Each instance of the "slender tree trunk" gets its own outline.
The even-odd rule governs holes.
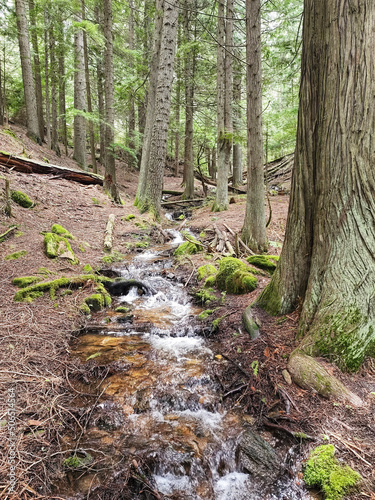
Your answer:
[[[191,200],[194,196],[194,174],[193,151],[193,133],[194,101],[194,50],[189,49],[184,52],[185,98],[185,134],[184,157],[184,176],[185,186],[183,198]],[[183,23],[184,43],[189,45],[191,38],[189,27],[193,18],[194,0],[185,0],[184,5],[184,19]]]
[[[52,120],[51,127],[51,149],[55,151],[58,156],[62,156],[61,155],[60,149],[58,141],[58,121],[57,114],[58,98],[57,94],[58,80],[58,66],[56,61],[55,50],[55,36],[53,26],[51,23],[49,31],[50,57],[51,79],[51,116]]]
[[[85,30],[83,33],[84,58],[86,87],[87,107],[88,112],[92,113],[92,109],[91,88],[90,83],[89,62],[88,58],[87,37]],[[97,173],[96,157],[95,146],[94,125],[91,119],[88,122],[90,143],[91,161],[93,172]],[[85,10],[85,4],[84,0],[81,0],[82,18],[84,20],[86,19]]]
[[[38,38],[37,36],[36,17],[35,4],[34,0],[29,0],[30,28],[31,26],[31,39],[33,50],[35,86],[36,96],[37,114],[38,116],[39,134],[42,141],[44,137],[44,127],[43,104],[42,82],[41,75],[41,68],[39,56]]]
[[[243,184],[242,152],[242,147],[239,141],[239,136],[241,128],[241,98],[242,76],[242,66],[236,60],[235,65],[235,72],[233,84],[233,97],[234,101],[233,120],[234,137],[233,144],[233,186],[239,186]]]
[[[178,14],[178,0],[171,0],[165,3],[164,8],[163,26],[160,49],[160,58],[158,80],[155,101],[155,109],[152,127],[149,158],[148,174],[146,180],[146,187],[144,196],[140,200],[140,206],[142,210],[151,212],[158,219],[160,216],[164,169],[167,151],[167,145],[173,76],[177,36]]]
[[[156,91],[158,83],[158,77],[161,41],[162,37],[164,4],[164,0],[156,0],[156,7],[157,17],[155,23],[155,27],[153,49],[153,53],[150,70],[150,77],[147,110],[142,151],[140,170],[135,205],[142,205],[145,197],[146,184],[146,180],[148,177],[148,171],[150,151],[152,128],[154,121]]]
[[[4,100],[5,96],[3,94],[3,84],[2,65],[2,61],[0,57],[0,126],[3,126],[4,122]]]
[[[271,313],[285,314],[302,302],[300,334],[305,336],[300,347],[309,355],[326,355],[341,367],[350,370],[358,369],[366,355],[375,355],[375,309],[373,279],[375,268],[374,250],[375,246],[375,179],[374,162],[375,140],[375,108],[372,103],[375,92],[375,67],[373,61],[375,50],[375,3],[371,0],[359,0],[355,3],[339,0],[324,2],[305,0],[303,36],[302,72],[295,158],[291,195],[285,240],[279,265],[270,284],[261,295],[259,303]]]
[[[83,31],[81,27],[76,27],[74,35],[74,61],[75,65],[74,80],[74,107],[76,111],[74,118],[74,148],[73,157],[84,170],[87,170],[86,157],[86,121],[80,112],[86,112],[86,98],[85,94],[86,86],[85,72],[84,53]],[[82,22],[81,15],[78,11],[75,16],[76,23]]]
[[[100,54],[97,64],[97,80],[98,102],[98,107],[100,123],[99,126],[99,144],[100,150],[99,161],[103,166],[105,162],[105,114],[104,91],[104,71],[103,66],[102,55]]]
[[[104,187],[109,193],[112,199],[117,203],[121,202],[116,183],[116,173],[114,147],[114,129],[115,125],[114,106],[114,79],[113,56],[113,39],[112,28],[113,22],[112,15],[112,0],[103,0],[104,13],[104,20],[103,29],[105,40],[105,53],[104,57],[105,63],[105,105],[106,117],[105,146],[106,150],[105,157],[105,170]]]
[[[181,87],[182,83],[181,74],[181,70],[180,66],[181,62],[181,58],[177,53],[176,60],[176,84],[175,113],[175,122],[174,145],[174,174],[177,178],[179,175],[179,160],[180,138],[180,119],[181,97]],[[178,31],[178,37],[177,46],[179,47],[181,43],[181,29],[179,24]]]
[[[51,149],[51,128],[50,105],[49,82],[49,39],[48,35],[49,31],[49,3],[46,3],[44,11],[44,40],[45,52],[44,50],[45,58],[45,97],[46,119],[46,132],[47,146]]]
[[[58,74],[59,78],[58,82],[59,92],[59,140],[64,144],[65,150],[65,155],[68,155],[67,123],[66,122],[66,94],[65,71],[65,47],[64,38],[63,13],[61,7],[59,10],[58,37],[58,65],[59,69]]]
[[[39,127],[36,100],[36,95],[32,68],[30,48],[28,25],[26,11],[25,0],[15,0],[18,36],[24,92],[26,108],[27,124],[27,135],[41,145],[41,138],[39,132]]]
[[[129,99],[129,115],[128,119],[129,131],[128,133],[129,137],[128,146],[131,151],[135,154],[136,153],[135,148],[136,148],[135,141],[135,126],[136,122],[135,109],[135,101],[133,93],[131,93]],[[133,72],[134,64],[134,57],[133,52],[135,47],[134,44],[134,35],[135,37],[134,28],[134,9],[133,0],[129,0],[130,15],[129,20],[128,41],[129,39],[129,51],[131,51],[129,64],[129,68],[131,72]],[[135,163],[135,159],[133,155],[129,154],[128,157],[128,161],[129,165],[133,165]]]
[[[217,50],[217,132],[218,136],[217,141],[217,182],[216,199],[212,209],[214,211],[222,211],[228,209],[228,165],[226,162],[225,135],[225,45],[225,0],[218,0],[218,24],[217,41],[218,45]]]
[[[216,147],[213,147],[212,149],[211,162],[211,176],[212,180],[216,180],[217,176],[217,151]]]
[[[247,160],[248,164],[247,173],[247,196],[245,220],[242,230],[242,238],[256,253],[267,251],[268,246],[265,223],[265,201],[263,157],[262,122],[261,51],[261,0],[251,0],[246,2],[246,29],[247,93]]]

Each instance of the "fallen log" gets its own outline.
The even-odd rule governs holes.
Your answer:
[[[216,187],[217,183],[211,179],[195,170],[194,174],[195,178],[206,184],[211,185]],[[246,194],[246,189],[240,189],[232,186],[228,186],[228,190],[235,193],[240,194]]]
[[[103,185],[103,178],[102,176],[81,170],[76,169],[72,169],[65,167],[53,165],[38,161],[11,155],[6,153],[0,152],[0,165],[13,170],[25,173],[30,173],[50,175],[69,180],[83,184],[88,184]]]
[[[9,229],[0,235],[0,243],[4,241],[7,238],[16,230],[18,226],[16,225],[12,225],[14,226],[9,227]]]
[[[196,199],[192,199],[168,201],[164,202],[161,203],[162,206],[165,206],[177,204],[188,204],[198,202],[202,202],[206,199],[202,198],[198,198]]]

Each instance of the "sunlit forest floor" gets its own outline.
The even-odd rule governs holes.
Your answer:
[[[92,292],[94,286],[89,284],[70,295],[58,295],[51,299],[47,293],[30,303],[13,301],[17,288],[11,283],[15,277],[47,274],[52,279],[84,274],[84,266],[89,264],[94,270],[109,266],[104,261],[103,241],[109,213],[116,216],[113,249],[118,258],[142,250],[140,243],[155,244],[163,242],[163,237],[148,215],[140,214],[133,205],[138,175],[137,170],[127,168],[125,161],[118,161],[118,180],[124,205],[115,206],[99,186],[86,186],[51,176],[19,173],[0,165],[0,175],[9,178],[11,189],[24,191],[36,205],[33,209],[26,209],[12,203],[12,218],[0,215],[0,235],[12,224],[17,224],[17,231],[0,244],[1,348],[0,352],[1,420],[7,415],[6,392],[10,386],[16,387],[17,425],[17,478],[20,489],[17,498],[49,498],[39,494],[48,483],[62,479],[60,442],[66,430],[77,425],[77,418],[69,412],[69,402],[77,373],[84,380],[85,366],[69,357],[69,341],[83,327],[88,318],[79,311],[83,299]],[[261,325],[261,336],[253,342],[242,326],[242,312],[266,285],[269,278],[260,277],[258,289],[251,293],[238,296],[217,294],[214,313],[202,327],[203,333],[209,340],[212,349],[225,366],[218,376],[226,405],[247,413],[257,427],[269,436],[276,435],[295,443],[297,433],[301,433],[301,447],[304,452],[320,444],[333,443],[337,450],[337,456],[360,473],[364,479],[359,491],[349,498],[375,498],[375,446],[375,360],[368,360],[357,375],[340,374],[334,365],[326,363],[327,369],[334,373],[365,401],[363,408],[355,408],[338,401],[326,400],[285,381],[281,372],[286,368],[288,357],[297,344],[295,338],[298,327],[298,311],[282,317],[272,318],[257,310]],[[234,195],[228,211],[220,213],[211,213],[211,202],[189,209],[184,227],[206,242],[213,238],[214,224],[221,228],[224,223],[238,233],[243,223],[246,200],[244,195]],[[44,146],[37,146],[27,138],[22,127],[10,125],[11,132],[0,131],[0,150],[66,167],[77,168],[70,149],[68,157],[58,157]],[[74,235],[72,248],[80,263],[75,265],[66,260],[50,260],[44,254],[43,235],[57,222]],[[287,219],[288,195],[271,196],[272,217],[268,232],[270,254],[280,254]],[[195,270],[208,262],[201,253],[176,261],[175,271],[193,292],[199,285]],[[8,473],[6,427],[1,426],[0,490],[6,486]],[[165,189],[181,191],[181,177],[175,177],[166,169]],[[177,228],[180,224],[163,217],[161,227]],[[213,332],[212,321],[222,317],[219,329]],[[27,253],[16,259],[5,259],[9,255],[22,251]],[[202,197],[202,187],[196,180],[196,198]],[[242,390],[231,392],[231,388],[243,385]],[[136,216],[127,222],[126,217],[131,214]]]

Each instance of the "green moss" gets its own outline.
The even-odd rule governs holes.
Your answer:
[[[17,140],[18,140],[17,136],[16,136],[15,132],[10,129],[3,129],[2,132],[3,133],[12,137]]]
[[[30,208],[34,206],[34,204],[26,194],[21,191],[11,191],[11,199],[16,203],[22,207],[25,208]]]
[[[55,258],[60,257],[67,258],[72,264],[76,264],[79,262],[76,258],[70,244],[68,240],[65,236],[61,236],[55,233],[46,233],[44,236],[44,240],[45,252],[48,258]]]
[[[194,240],[190,241],[187,241],[183,243],[175,250],[174,255],[177,256],[189,255],[197,253],[202,249],[202,247],[198,241]]]
[[[32,296],[35,298],[35,293],[39,294],[39,296],[46,292],[50,292],[51,298],[55,298],[56,290],[60,288],[77,288],[84,285],[89,281],[92,281],[96,283],[100,283],[106,281],[111,282],[111,279],[104,277],[89,274],[87,275],[80,275],[69,278],[62,277],[55,280],[34,284],[24,288],[15,293],[14,300],[17,302],[30,302],[29,297]],[[107,295],[109,295],[107,291]]]
[[[128,313],[131,309],[131,308],[123,306],[118,306],[115,310],[115,312],[120,313]]]
[[[35,276],[32,276],[28,277],[17,277],[13,279],[12,284],[18,287],[19,288],[24,288],[33,284],[41,281],[43,279],[40,277]]]
[[[83,271],[86,273],[92,273],[93,271],[93,270],[90,264],[86,264],[83,268]]]
[[[22,251],[15,252],[4,257],[4,260],[16,260],[28,254],[26,250],[20,250]]]
[[[275,280],[275,274],[270,282],[262,292],[256,302],[259,307],[263,309],[269,314],[273,316],[280,314],[281,308],[281,298],[278,289],[278,282],[279,281]]]
[[[207,309],[198,315],[198,319],[200,320],[204,320],[208,318],[208,316],[209,316],[214,313],[215,310],[213,310]]]
[[[149,244],[147,241],[139,242],[141,241],[137,242],[136,241],[135,247],[138,248],[148,248]]]
[[[101,259],[102,262],[107,264],[111,264],[115,262],[121,262],[124,258],[125,256],[119,252],[115,250],[111,253],[112,254],[106,255]]]
[[[51,232],[55,234],[57,234],[61,236],[64,236],[65,238],[74,239],[73,235],[67,230],[65,228],[58,224],[54,224],[52,227]]]
[[[347,465],[341,465],[334,455],[335,451],[334,445],[321,445],[311,452],[309,460],[307,462],[304,473],[304,480],[307,486],[313,488],[321,488],[325,495],[326,500],[341,500],[351,487],[355,485],[361,480],[361,476]]]
[[[40,267],[37,272],[39,274],[45,275],[46,276],[51,275],[55,275],[58,273],[48,270],[48,269],[44,267]]]
[[[92,197],[92,202],[93,200],[94,205],[99,205],[100,204],[99,200],[94,197]]]
[[[200,266],[198,269],[198,279],[199,281],[203,280],[203,279],[216,274],[217,273],[217,269],[211,264],[205,264],[207,265]]]
[[[86,302],[84,302],[79,308],[83,314],[88,315],[90,315],[91,311],[90,308]]]
[[[125,221],[129,221],[133,219],[135,219],[135,215],[134,214],[130,214],[125,217]]]
[[[216,275],[211,275],[213,276],[209,276],[205,281],[204,287],[207,288],[213,287],[216,283]]]
[[[213,294],[208,290],[203,289],[198,291],[195,294],[196,299],[202,304],[203,304],[216,300],[216,296]]]
[[[212,322],[211,328],[212,332],[216,332],[218,330],[220,323],[224,318],[225,317],[220,317],[216,319]]]
[[[216,276],[216,284],[221,290],[236,294],[247,293],[253,291],[257,286],[257,279],[250,271],[248,266],[238,259],[231,257],[225,257],[221,259],[219,266],[219,270]]]
[[[76,454],[68,458],[63,461],[63,465],[65,468],[72,469],[79,469],[88,467],[93,461],[94,460],[92,456],[88,453],[86,451],[82,456],[76,455]]]
[[[251,264],[255,266],[268,271],[272,274],[276,268],[277,263],[279,259],[279,256],[271,255],[252,255],[254,256],[249,256],[246,260]]]
[[[86,298],[85,299],[86,304],[88,305],[89,309],[96,312],[99,311],[105,307],[104,298],[102,294],[98,293],[94,294],[93,294]]]

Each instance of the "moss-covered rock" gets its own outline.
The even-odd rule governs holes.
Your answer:
[[[205,264],[207,265],[200,266],[198,269],[198,280],[200,281],[211,276],[216,275],[217,271],[217,269],[211,264]]]
[[[30,198],[24,193],[21,191],[11,191],[11,199],[16,203],[19,205],[24,208],[30,208],[34,206],[34,204]]]
[[[304,480],[307,486],[313,488],[321,488],[324,493],[326,500],[340,500],[354,486],[361,480],[361,476],[355,471],[348,466],[340,464],[334,455],[335,451],[334,445],[323,445],[319,446],[312,451],[306,465],[304,473]]]
[[[75,256],[67,237],[56,234],[51,232],[44,235],[44,240],[45,252],[48,258],[64,258],[68,260],[73,264],[77,264],[79,261]]]
[[[279,260],[279,256],[271,255],[251,255],[253,256],[249,256],[246,260],[251,264],[262,269],[267,271],[271,273],[273,273],[276,268],[278,260]]]
[[[27,251],[25,250],[21,250],[8,255],[4,257],[4,260],[16,260],[22,257],[27,255]]]
[[[19,288],[24,288],[29,286],[35,283],[42,281],[42,278],[37,276],[30,276],[26,277],[17,277],[13,279],[12,284],[18,287]]]
[[[209,288],[213,287],[216,283],[216,275],[210,275],[205,281],[204,286],[205,288]]]
[[[86,273],[92,273],[93,271],[93,270],[90,264],[86,264],[83,268],[83,271]]]
[[[65,228],[58,224],[54,224],[52,227],[51,232],[59,235],[69,239],[74,239],[73,235],[67,230]]]
[[[122,306],[118,306],[115,310],[115,312],[120,313],[125,313],[125,314],[129,312],[130,312],[131,308],[129,307]]]
[[[191,240],[193,241],[187,241],[179,245],[179,247],[175,250],[174,255],[177,256],[189,255],[197,253],[203,248],[201,244],[196,240]]]
[[[225,257],[220,260],[219,269],[216,278],[216,284],[218,288],[229,293],[237,294],[248,293],[254,290],[257,286],[257,279],[250,271],[248,266],[238,259],[231,257]]]

